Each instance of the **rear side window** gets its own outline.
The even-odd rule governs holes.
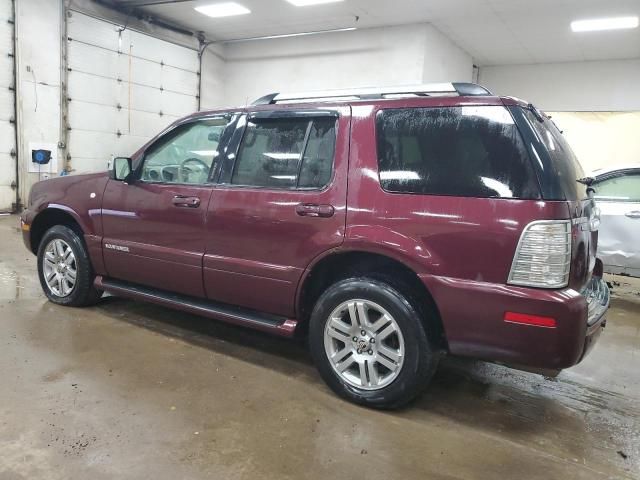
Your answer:
[[[535,199],[540,198],[539,186],[525,147],[512,117],[504,107],[498,106],[393,109],[383,110],[377,115],[377,142],[380,180],[382,187],[391,192],[476,197],[490,197]]]
[[[336,117],[323,117],[312,119],[284,118],[254,119],[249,121],[240,147],[231,182],[237,185],[263,187],[281,189],[319,189],[327,185],[331,178],[335,148],[336,131],[335,131]]]
[[[551,119],[542,117],[542,121],[535,115],[531,109],[523,109],[527,120],[533,130],[539,141],[543,144],[551,159],[553,171],[562,190],[568,199],[582,199],[587,197],[587,189],[576,181],[585,177],[585,174],[579,161],[565,138],[555,124]]]

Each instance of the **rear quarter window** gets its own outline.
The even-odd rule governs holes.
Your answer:
[[[570,200],[578,200],[587,198],[587,189],[576,180],[586,177],[581,165],[566,139],[562,133],[557,127],[550,117],[537,118],[531,109],[523,109],[527,122],[541,144],[543,145],[549,156],[554,176],[566,198]]]
[[[502,106],[462,106],[458,107],[389,109],[379,111],[376,121],[378,161],[381,187],[389,192],[474,197],[488,197],[534,199],[540,198],[540,189],[527,152],[514,121],[509,112]]]

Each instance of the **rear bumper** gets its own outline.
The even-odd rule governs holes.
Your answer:
[[[539,369],[554,370],[564,369],[579,363],[595,344],[606,321],[606,314],[609,304],[609,293],[607,285],[601,278],[593,280],[585,291],[579,292],[569,288],[561,290],[547,290],[448,278],[421,275],[422,280],[432,294],[441,316],[450,351],[453,354]],[[504,321],[506,311],[551,318],[555,321],[553,327],[527,325]],[[597,288],[597,294],[588,302],[593,288]]]

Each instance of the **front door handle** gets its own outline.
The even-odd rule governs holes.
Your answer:
[[[636,219],[636,218],[640,218],[640,211],[633,211],[625,213],[625,216]]]
[[[309,204],[300,204],[296,206],[296,213],[301,216],[316,217],[328,218],[333,216],[335,211],[334,207],[331,205]]]
[[[195,208],[199,207],[201,202],[199,197],[175,195],[172,200],[172,204],[177,207]]]

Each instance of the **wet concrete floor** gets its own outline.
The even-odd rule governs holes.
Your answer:
[[[640,478],[640,282],[618,277],[609,324],[595,350],[583,363],[552,380],[490,364],[451,358],[442,364],[429,391],[411,407],[399,412],[377,412],[352,405],[335,397],[318,377],[303,345],[154,306],[111,297],[90,309],[70,309],[49,304],[41,293],[35,271],[35,258],[22,246],[16,217],[0,217],[0,479],[287,479],[425,479],[543,479]]]

